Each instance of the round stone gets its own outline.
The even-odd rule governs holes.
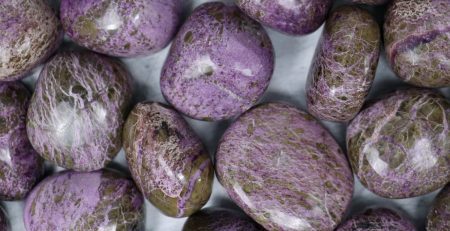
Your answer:
[[[318,29],[325,20],[328,12],[332,5],[333,1],[331,0],[306,0],[298,1],[276,0],[265,1],[257,0],[235,0],[236,4],[247,14],[254,19],[269,27],[287,34],[296,35],[303,35],[311,33]]]
[[[43,172],[43,162],[39,156],[32,147],[28,139],[26,129],[26,115],[30,96],[29,92],[24,85],[19,82],[0,83],[0,200],[18,200],[23,199],[32,188]]]
[[[195,10],[182,27],[175,39],[168,57],[163,68],[161,78],[161,89],[164,96],[177,110],[195,119],[208,120],[223,120],[239,115],[258,101],[267,88],[274,69],[274,53],[270,39],[262,27],[255,21],[246,16],[236,6],[228,6],[220,2],[204,3]]]
[[[200,139],[181,116],[173,109],[163,104],[147,102],[149,103],[139,103],[131,112],[124,127],[123,140],[128,164],[135,182],[148,200],[165,214],[172,217],[183,217],[191,215],[205,205],[211,195],[214,172],[210,158]]]
[[[438,195],[428,215],[427,220],[428,220],[427,225],[427,231],[437,231],[450,230],[450,184],[448,184]]]
[[[81,51],[83,52],[63,52],[56,55],[44,68],[37,82],[35,92],[32,98],[28,112],[27,129],[30,140],[36,151],[44,158],[62,167],[79,171],[89,171],[101,169],[115,157],[122,145],[121,136],[126,110],[132,94],[130,77],[122,65],[118,61],[94,53]]]
[[[450,87],[450,1],[446,0],[421,0],[417,1],[403,0],[394,0],[387,10],[384,28],[384,34],[387,58],[392,68],[399,77],[410,84],[423,87]]]
[[[8,218],[6,214],[6,212],[3,208],[3,207],[0,206],[0,231],[6,231],[10,230]]]
[[[44,0],[9,0],[7,1],[2,1],[0,5],[0,30],[2,34],[0,38],[0,81],[12,81],[22,78],[38,65],[47,59],[57,48],[62,40],[62,35],[60,23],[53,11]]]
[[[307,89],[306,88],[308,109],[311,114],[320,119],[338,122],[345,122],[353,119],[363,106],[365,99],[368,94],[374,79],[380,53],[381,39],[379,25],[368,11],[355,6],[344,6],[333,11],[325,24],[325,28],[317,49],[316,56],[309,74]]]
[[[175,34],[180,20],[182,0],[132,0],[128,1],[110,0],[62,0],[61,5],[61,19],[63,27],[67,35],[75,42],[94,51],[114,56],[129,57],[152,54],[164,48],[171,40]]]
[[[448,118],[450,118],[450,103],[441,95],[430,90],[413,89],[399,90],[373,103],[364,109],[350,124],[347,131],[347,142],[348,156],[354,172],[358,177],[363,185],[373,192],[383,197],[392,198],[407,198],[422,195],[438,189],[444,186],[450,178],[450,161],[449,157],[450,145],[449,141],[450,134]]]
[[[24,211],[24,221],[26,230],[30,231],[53,230],[58,230],[62,231],[71,230],[136,230],[141,226],[144,217],[143,210],[143,200],[144,200],[132,181],[115,172],[107,170],[103,170],[85,173],[66,171],[49,177],[37,185],[26,199]]]
[[[363,213],[352,217],[337,228],[336,231],[364,231],[368,230],[373,231],[414,231],[416,230],[413,223],[409,220],[388,209],[380,208],[378,209],[369,209]]]
[[[224,134],[219,144],[216,157],[216,170],[220,181],[232,199],[254,220],[269,230],[333,230],[341,221],[352,197],[353,187],[353,176],[345,155],[333,137],[312,116],[289,105],[273,103],[258,106],[250,110],[237,119]]]

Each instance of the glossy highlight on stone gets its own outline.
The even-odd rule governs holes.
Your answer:
[[[135,182],[148,200],[165,214],[172,217],[186,217],[201,209],[206,203],[211,195],[214,172],[210,158],[201,141],[180,114],[170,107],[159,103],[147,102],[137,104],[130,114],[124,127],[123,142],[129,167]]]
[[[450,230],[450,184],[448,184],[438,195],[435,200],[434,204],[429,213],[427,219],[428,220],[427,225],[427,231],[435,231]]]
[[[386,16],[384,27],[384,34],[387,58],[393,69],[400,78],[409,83],[417,86],[426,87],[450,87],[450,1],[446,0],[393,0],[388,9]]]
[[[353,177],[350,167],[342,150],[328,131],[324,128],[310,115],[291,106],[277,103],[270,103],[254,107],[236,120],[224,134],[219,144],[216,156],[216,170],[219,180],[233,200],[254,220],[269,230],[333,230],[341,221],[345,211],[351,200],[353,189]]]
[[[293,35],[303,35],[311,33],[318,29],[325,20],[328,12],[332,5],[333,1],[331,0],[304,0],[300,1],[284,0],[268,0],[264,1],[258,0],[235,0],[237,5],[248,15],[263,24],[281,32]]]
[[[228,6],[219,2],[213,2],[204,4],[196,8],[177,34],[161,74],[161,89],[164,96],[177,110],[195,119],[206,120],[219,120],[228,119],[243,112],[255,104],[263,94],[268,86],[274,67],[274,53],[271,41],[261,25],[243,14],[236,6]]]
[[[164,48],[171,40],[175,34],[180,20],[182,0],[130,0],[126,1],[112,0],[62,0],[60,8],[62,24],[67,35],[75,42],[94,51],[112,56],[129,57],[152,54]]]
[[[316,51],[316,56],[309,73],[307,89],[307,99],[308,109],[311,114],[320,119],[338,122],[345,122],[353,119],[362,107],[373,82],[380,52],[381,40],[380,29],[378,24],[368,11],[355,6],[343,6],[333,11],[327,20],[323,34]]]
[[[244,215],[236,211],[230,209],[218,208],[213,207],[211,208],[207,208],[200,211],[189,217],[184,226],[182,231],[263,231],[265,230],[252,220]]]
[[[23,77],[34,68],[48,58],[57,48],[62,40],[62,36],[60,22],[52,10],[44,0],[2,0],[0,4],[0,30],[2,34],[0,37],[0,81],[11,81],[19,79]]]
[[[450,103],[440,94],[430,90],[416,89],[403,89],[395,92],[373,103],[360,112],[349,125],[347,131],[347,146],[349,159],[354,172],[358,177],[363,185],[373,192],[383,197],[392,198],[409,198],[429,193],[444,186],[450,178],[450,162],[449,158],[450,148],[449,138],[450,134],[448,117],[450,119]]]
[[[130,76],[121,63],[113,59],[90,52],[84,51],[70,51],[58,53],[43,69],[37,82],[35,92],[32,98],[28,112],[27,125],[28,136],[35,150],[44,158],[62,167],[79,171],[89,171],[101,169],[115,157],[122,145],[121,136],[126,110],[132,94]]]
[[[106,170],[97,171],[84,173],[69,171],[62,172],[47,178],[36,186],[27,198],[25,203],[24,214],[24,222],[26,230],[31,231],[54,230],[62,231],[75,230],[137,230],[142,225],[144,217],[143,210],[143,198],[139,191],[131,180],[124,177],[117,172]]]
[[[369,209],[363,213],[352,217],[337,228],[336,231],[368,231],[366,230],[375,231],[414,231],[416,230],[413,223],[409,220],[394,212],[388,209],[380,208],[378,209]]]
[[[386,4],[392,0],[351,0],[351,2],[355,3],[371,5],[381,5]]]
[[[3,207],[0,206],[0,231],[6,231],[10,230],[9,228],[9,224],[8,219],[6,213],[6,212]]]

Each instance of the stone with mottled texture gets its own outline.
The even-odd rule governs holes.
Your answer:
[[[208,200],[211,194],[214,171],[208,154],[199,138],[180,115],[173,109],[165,105],[158,103],[147,102],[137,104],[130,114],[125,124],[123,138],[127,161],[134,179],[140,189],[149,201],[167,215],[174,217],[183,217],[188,216],[199,210]]]
[[[333,230],[341,221],[345,211],[351,199],[353,190],[353,177],[350,167],[342,150],[327,130],[320,125],[312,116],[291,106],[277,103],[270,103],[258,106],[250,110],[237,119],[224,134],[219,144],[216,156],[216,170],[220,181],[232,199],[251,217],[265,228],[269,230]]]
[[[450,86],[450,1],[446,0],[394,0],[388,9],[384,26],[384,34],[387,58],[392,68],[400,78],[413,85],[424,87],[446,87]]]
[[[371,5],[381,5],[386,4],[391,1],[389,0],[351,0],[351,2],[355,3]]]
[[[427,231],[437,231],[450,230],[450,184],[448,184],[438,195],[428,215],[427,220],[428,220],[427,225]]]
[[[81,45],[97,52],[114,56],[129,57],[151,54],[161,50],[168,44],[175,34],[180,20],[182,0],[130,0],[126,1],[112,0],[63,0],[61,3],[61,19],[63,27],[67,34],[72,40]]]
[[[24,85],[19,82],[8,82],[6,83],[0,83],[0,200],[19,200],[24,198],[34,185],[43,172],[43,164],[41,159],[32,147],[28,139],[26,129],[26,115],[30,96],[29,92]]]
[[[333,11],[327,20],[323,34],[316,51],[316,56],[309,74],[309,81],[307,87],[307,102],[309,112],[320,119],[341,122],[345,122],[350,120],[355,117],[363,105],[374,79],[379,57],[381,41],[380,29],[378,24],[368,11],[355,6],[344,6]]]
[[[444,186],[450,178],[450,144],[449,140],[450,136],[449,122],[450,114],[450,103],[440,94],[430,90],[416,89],[404,89],[395,92],[373,103],[360,112],[350,124],[347,130],[347,145],[349,159],[354,172],[358,177],[363,185],[373,192],[381,196],[389,198],[407,198],[422,195],[438,189]]]
[[[56,55],[44,68],[40,75],[28,110],[27,129],[30,140],[34,148],[42,157],[62,167],[79,171],[90,171],[102,168],[115,157],[122,144],[121,139],[122,127],[124,122],[126,109],[131,98],[131,83],[129,75],[122,65],[118,61],[90,52],[80,51],[82,52],[63,52]]]
[[[378,209],[369,209],[363,213],[352,217],[337,228],[336,231],[368,231],[366,230],[375,231],[414,231],[416,230],[413,223],[409,220],[394,212],[388,209],[380,208]]]
[[[35,67],[47,59],[56,49],[62,40],[62,35],[59,21],[52,10],[44,0],[2,0],[0,4],[0,30],[2,35],[0,37],[0,81],[11,81],[19,79],[23,77]]]
[[[119,173],[108,170],[102,170],[85,173],[69,171],[56,174],[47,178],[36,186],[27,198],[25,203],[24,214],[24,221],[26,230],[31,231],[53,230],[64,231],[105,230],[136,230],[142,225],[143,217],[143,198],[139,191],[131,180],[124,177]]]
[[[230,209],[218,208],[212,208],[207,208],[200,211],[189,217],[189,218],[184,225],[183,231],[263,231],[265,230],[249,218],[244,215],[240,213]]]
[[[208,120],[218,120],[227,119],[242,113],[258,101],[268,86],[274,67],[274,53],[270,39],[262,27],[255,21],[246,16],[235,6],[230,6],[217,2],[203,4],[195,9],[181,29],[175,39],[162,71],[161,80],[161,89],[164,96],[177,110],[195,119]]]
[[[300,1],[284,0],[268,0],[264,1],[258,0],[235,0],[237,5],[247,14],[251,17],[265,25],[282,32],[292,35],[303,35],[311,33],[318,29],[325,20],[328,12],[332,5],[333,1],[331,0],[304,0]]]
[[[0,231],[6,231],[10,230],[9,225],[8,217],[7,217],[6,212],[3,208],[3,207],[0,206]]]

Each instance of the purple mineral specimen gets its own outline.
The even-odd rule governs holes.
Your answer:
[[[336,231],[399,231],[414,231],[416,230],[413,223],[409,220],[392,211],[388,209],[381,208],[379,209],[369,209],[363,213],[352,217],[337,228]]]
[[[448,184],[438,195],[431,210],[427,217],[428,221],[427,227],[427,231],[437,231],[450,230],[450,184]]]

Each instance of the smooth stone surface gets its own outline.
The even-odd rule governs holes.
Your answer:
[[[0,81],[11,81],[19,79],[23,77],[35,67],[47,59],[57,48],[62,40],[62,35],[60,23],[52,10],[44,0],[2,0],[0,6],[0,30],[2,34],[0,37]]]
[[[182,231],[263,231],[265,230],[252,220],[244,215],[240,213],[230,209],[218,208],[213,207],[211,208],[207,208],[200,211],[189,217],[184,226]]]
[[[353,190],[353,176],[349,165],[343,152],[329,132],[325,129],[310,115],[291,106],[277,103],[270,103],[258,106],[250,110],[237,119],[228,129],[223,136],[219,144],[216,156],[216,170],[220,181],[232,199],[251,217],[257,222],[269,230],[332,230],[339,224],[351,199]]]
[[[394,0],[388,9],[384,26],[384,34],[387,58],[396,74],[405,81],[411,84],[424,87],[446,87],[450,86],[450,1],[446,0],[419,0],[415,1],[405,0]]]
[[[236,6],[228,6],[219,2],[204,4],[196,8],[182,27],[175,39],[161,74],[161,89],[164,96],[177,110],[195,119],[208,120],[221,120],[230,118],[244,112],[258,101],[268,86],[274,67],[274,53],[271,41],[261,25],[244,15]]]
[[[10,230],[9,225],[8,218],[6,214],[6,212],[3,207],[0,206],[0,231],[6,231]]]
[[[407,198],[427,194],[442,187],[450,180],[450,145],[449,140],[450,134],[448,117],[450,119],[450,103],[440,94],[430,90],[412,89],[398,90],[373,103],[364,109],[349,125],[347,131],[347,143],[348,155],[354,172],[358,177],[363,185],[373,192],[383,197],[392,198]]]
[[[386,4],[392,0],[351,0],[351,2],[355,3],[371,5],[381,5]]]
[[[24,220],[25,226],[28,231],[57,230],[59,231],[78,230],[109,230],[113,231],[117,230],[136,230],[142,225],[143,217],[143,198],[132,181],[115,172],[106,170],[84,173],[69,171],[63,172],[49,177],[37,185],[26,199],[24,211]]]
[[[214,172],[210,158],[200,139],[181,116],[173,109],[168,106],[158,103],[147,102],[137,104],[130,114],[124,127],[123,142],[129,167],[135,182],[148,200],[165,214],[174,217],[183,217],[188,216],[201,209],[206,203],[211,195]]]
[[[43,162],[37,153],[33,149],[28,139],[26,129],[26,115],[29,102],[30,94],[24,85],[19,82],[9,82],[7,83],[0,83],[0,200],[19,200],[24,198],[34,185],[43,172]]]
[[[303,35],[311,33],[318,29],[325,20],[328,12],[332,5],[333,1],[331,0],[304,0],[300,1],[284,0],[269,0],[265,1],[257,0],[235,0],[236,4],[247,14],[251,17],[265,25],[281,32],[293,35]]]
[[[362,107],[373,82],[381,48],[381,37],[379,25],[368,11],[355,6],[345,6],[334,10],[327,20],[324,31],[316,51],[315,58],[309,73],[307,89],[307,103],[309,112],[316,117],[320,119],[338,122],[345,122],[350,120],[355,117]]]
[[[363,213],[352,217],[337,228],[336,231],[368,231],[366,230],[375,231],[414,231],[416,230],[413,223],[409,220],[392,211],[388,209],[381,208],[379,209],[369,209]]]
[[[131,98],[131,83],[129,75],[120,62],[110,58],[86,51],[78,52],[63,52],[58,54],[45,66],[40,75],[28,110],[27,127],[28,135],[35,150],[44,158],[62,167],[79,171],[90,171],[100,169],[114,158],[122,146],[121,138],[122,128],[125,118],[124,114]]]
[[[429,213],[427,218],[428,220],[427,227],[427,231],[437,231],[450,230],[450,184],[449,184],[440,192],[435,200],[434,204]]]
[[[176,32],[180,19],[182,0],[130,0],[126,1],[114,0],[62,0],[61,5],[61,19],[64,30],[71,39],[77,43],[94,51],[114,56],[129,57],[152,54],[164,48],[171,40]]]

